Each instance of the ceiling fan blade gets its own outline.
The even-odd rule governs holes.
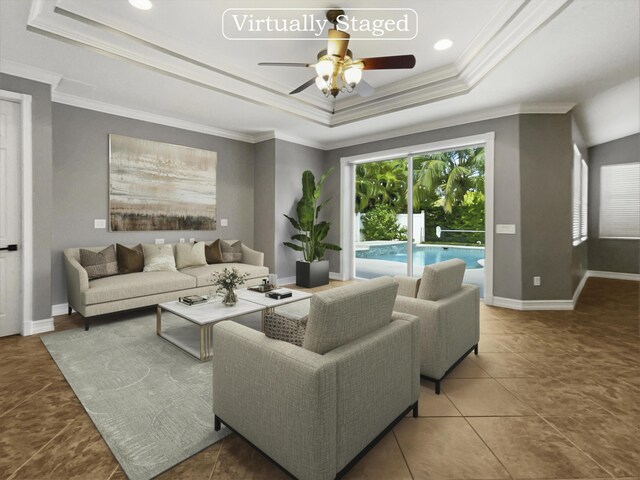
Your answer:
[[[315,83],[316,77],[314,77],[309,80],[298,87],[289,93],[291,95],[299,93]]]
[[[414,67],[416,63],[415,55],[396,55],[398,56],[377,57],[365,58],[356,60],[355,62],[362,62],[364,70],[391,69],[410,69]]]
[[[282,62],[261,62],[257,64],[260,66],[275,66],[294,67],[309,67],[312,65],[304,63]]]
[[[347,33],[340,30],[334,29],[328,30],[328,43],[327,54],[330,56],[335,56],[343,59],[347,51],[350,35]]]
[[[355,89],[355,92],[362,97],[367,97],[371,96],[374,92],[375,91],[374,87],[364,80],[361,79],[358,83]]]

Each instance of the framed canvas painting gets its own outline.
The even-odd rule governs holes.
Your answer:
[[[217,152],[110,134],[109,139],[109,201],[110,231],[192,230],[216,230],[216,184]]]

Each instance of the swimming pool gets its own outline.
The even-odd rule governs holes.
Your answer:
[[[413,245],[413,263],[415,267],[423,266],[455,258],[462,259],[466,264],[466,269],[474,269],[481,268],[477,260],[484,259],[485,251],[483,247],[434,246],[428,245]],[[383,260],[403,263],[407,263],[407,247],[406,243],[399,243],[395,244],[371,245],[366,249],[356,249],[356,258],[375,260]]]

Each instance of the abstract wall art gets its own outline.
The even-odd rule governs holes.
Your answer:
[[[216,230],[216,184],[217,152],[112,134],[109,137],[109,199],[110,231],[189,230]]]

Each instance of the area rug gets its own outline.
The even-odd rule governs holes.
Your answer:
[[[123,314],[106,321],[96,321],[89,331],[76,329],[49,334],[41,337],[44,344],[128,477],[133,480],[147,480],[172,467],[228,435],[229,429],[214,432],[212,405],[212,363],[199,361],[156,335],[155,328],[155,316],[152,312]],[[163,324],[181,321],[163,317]]]

